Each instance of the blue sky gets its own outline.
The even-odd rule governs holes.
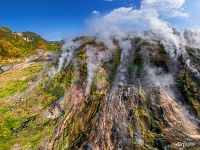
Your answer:
[[[102,13],[106,13],[114,9],[122,6],[127,7],[131,5],[131,4],[138,8],[140,4],[140,0],[135,0],[133,4],[133,0],[114,0],[113,2],[109,2],[109,0],[1,0],[0,19],[0,25],[5,26],[10,28],[14,31],[32,31],[37,33],[49,40],[58,40],[66,36],[70,36],[81,33],[84,29],[86,24],[86,20],[92,17],[92,12],[96,10]]]
[[[59,40],[66,37],[84,33],[87,24],[86,22],[91,18],[96,15],[100,12],[100,15],[109,13],[114,9],[122,7],[129,7],[140,8],[141,0],[1,0],[0,17],[0,26],[5,26],[10,28],[14,31],[20,32],[25,31],[32,31],[37,33],[41,35],[45,38],[49,40]],[[200,0],[166,0],[160,1],[164,3],[168,1],[172,3],[172,5],[177,2],[185,1],[183,8],[182,9],[190,16],[187,18],[176,18],[165,18],[169,24],[175,27],[182,28],[187,28],[194,29],[196,28],[200,30]],[[149,0],[142,0],[145,1],[153,1]]]

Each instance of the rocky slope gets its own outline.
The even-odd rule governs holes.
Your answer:
[[[144,149],[148,150],[155,149],[189,149],[194,150],[200,148],[200,88],[199,75],[200,67],[199,54],[199,49],[188,44],[185,48],[185,55],[172,55],[162,43],[158,40],[127,36],[127,38],[121,39],[113,39],[114,49],[108,48],[105,43],[99,42],[94,38],[88,37],[83,37],[77,38],[64,44],[60,58],[56,61],[19,64],[13,67],[10,71],[0,74],[0,88],[3,94],[0,94],[0,149],[38,149],[46,150],[57,149],[70,149],[75,150],[79,149],[88,150],[121,150]],[[9,77],[13,82],[4,80]],[[13,75],[15,69],[15,75]]]

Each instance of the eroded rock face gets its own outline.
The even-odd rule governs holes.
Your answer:
[[[45,61],[49,61],[53,60],[58,59],[58,55],[53,52],[46,52],[43,50],[38,50],[38,54],[30,56],[31,57],[26,58],[26,60],[24,61],[29,62],[34,62]]]
[[[4,72],[2,68],[0,66],[0,74]]]
[[[34,131],[36,124],[45,133],[40,135],[40,139],[36,147],[37,148],[50,150],[54,149],[89,150],[112,150],[157,149],[161,150],[186,148],[187,149],[198,148],[200,143],[199,105],[199,84],[197,79],[187,67],[186,63],[180,58],[175,60],[167,53],[162,45],[159,41],[151,41],[140,39],[127,37],[126,39],[116,40],[114,44],[116,49],[110,50],[103,44],[91,39],[84,42],[76,42],[72,50],[73,42],[70,43],[63,52],[69,53],[68,48],[70,49],[70,58],[63,54],[64,58],[58,65],[65,66],[52,77],[45,76],[45,81],[41,83],[41,86],[33,90],[30,97],[23,99],[29,102],[33,98],[32,94],[38,95],[39,102],[42,106],[40,112],[35,114],[35,120],[29,121],[26,126],[23,132],[28,131]],[[190,59],[194,64],[194,59],[190,55]],[[53,66],[55,69],[59,66]],[[94,49],[94,52],[90,52]]]
[[[66,136],[66,140],[70,137],[68,148],[71,149],[95,149],[93,150],[136,149],[142,148],[145,149],[156,149],[177,148],[181,148],[177,143],[181,141],[188,142],[193,141],[195,144],[186,147],[189,148],[198,146],[200,141],[199,136],[199,120],[194,114],[190,114],[188,107],[183,105],[180,99],[181,94],[177,94],[172,90],[177,89],[175,78],[177,74],[181,69],[179,70],[171,64],[170,57],[156,41],[148,43],[129,41],[124,41],[118,42],[121,49],[118,54],[115,53],[115,57],[111,58],[111,62],[115,62],[117,65],[113,74],[111,65],[107,62],[95,72],[96,76],[93,81],[90,94],[87,98],[86,104],[82,103],[80,107],[74,107],[78,113],[68,120],[69,122],[66,126],[69,132]],[[69,95],[70,99],[74,101],[74,105],[76,106],[76,92],[71,92],[73,96]],[[97,102],[98,109],[93,108]],[[98,78],[102,73],[104,77]],[[96,46],[95,50],[97,52],[98,46]],[[57,146],[55,141],[54,149]],[[73,123],[76,127],[71,127]],[[112,80],[106,80],[110,77]],[[175,68],[175,72],[171,73]],[[58,136],[58,141],[61,140]],[[118,60],[116,56],[119,55]],[[79,63],[83,65],[85,63]]]
[[[13,64],[8,64],[6,65],[0,66],[0,74],[4,72],[9,71],[13,66]]]

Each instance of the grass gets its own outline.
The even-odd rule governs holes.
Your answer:
[[[185,72],[181,74],[180,73],[178,77],[177,78],[177,83],[181,91],[185,97],[188,104],[189,104],[193,107],[192,108],[197,115],[200,116],[200,90],[199,92],[200,87],[199,86],[195,80],[189,72]]]
[[[9,101],[8,95],[9,96],[15,95],[15,94],[24,92],[28,87],[30,82],[32,82],[35,78],[38,72],[43,68],[43,64],[41,63],[32,63],[30,64],[19,64],[16,68],[16,66],[12,69],[11,70],[0,75],[0,90],[1,88],[0,97],[0,149],[4,150],[9,149],[11,145],[14,145],[16,141],[21,138],[17,138],[22,134],[22,130],[26,129],[29,122],[33,122],[34,116],[33,112],[29,112],[30,110],[24,102],[16,99],[17,100]],[[37,139],[39,136],[36,134],[35,134],[31,136],[33,137],[37,135],[37,138],[33,139],[29,137],[30,138],[25,140],[32,140],[32,145],[37,144]],[[25,137],[21,136],[21,137],[23,142]]]
[[[23,125],[23,121],[24,123],[27,119],[27,116],[23,116],[17,117],[19,116],[15,116],[11,117],[7,117],[4,121],[0,123],[0,146],[1,148],[5,148],[9,145],[12,144],[13,139],[12,138],[14,133],[18,131],[18,129]]]
[[[31,148],[36,149],[40,143],[42,138],[51,136],[52,135],[54,127],[56,123],[56,119],[55,121],[51,121],[47,119],[42,119],[35,121],[35,116],[22,116],[18,117],[8,117],[4,122],[0,123],[0,149],[8,149],[13,145],[17,143],[18,144],[22,147],[25,148]]]
[[[197,49],[191,48],[192,47],[187,47],[187,49],[189,53],[189,55],[193,57],[197,62],[198,63],[200,64],[200,53],[198,53]]]
[[[0,108],[0,116],[3,115],[5,115],[5,113],[12,109],[12,106],[8,105],[1,105]],[[1,120],[1,119],[0,118],[0,120]]]
[[[2,99],[0,102],[0,114],[4,114],[4,116],[0,116],[0,149],[10,149],[10,147],[16,144],[20,145],[24,149],[26,148],[37,149],[43,139],[50,137],[52,135],[57,123],[59,122],[60,117],[53,120],[46,118],[44,114],[45,110],[51,106],[57,100],[64,95],[64,91],[69,87],[73,78],[73,73],[72,68],[69,67],[69,69],[60,73],[54,78],[50,82],[46,72],[42,77],[42,80],[37,87],[36,87],[27,95],[21,100],[7,101],[7,98]],[[14,88],[10,83],[16,81],[17,83],[22,76],[26,79],[20,82],[28,82],[26,83],[32,82],[35,78],[37,74],[42,68],[43,65],[39,63],[33,63],[18,71],[14,75],[14,72],[7,72],[1,76],[0,80],[4,85],[2,86],[9,96],[8,91],[5,87],[8,83],[11,88],[17,89],[17,92],[21,91],[22,86],[16,84]],[[6,79],[9,78],[10,80]]]
[[[32,81],[38,72],[42,69],[43,65],[40,63],[33,63],[24,69],[20,70],[10,71],[4,73],[0,75],[0,84],[1,82],[0,88],[1,92],[0,93],[0,100],[8,96],[9,96],[13,95],[17,93],[21,93],[25,91],[26,90],[28,86],[30,81]]]
[[[4,98],[5,97],[13,94],[18,92],[21,93],[25,91],[28,86],[28,82],[26,81],[14,81],[16,82],[8,83],[7,83],[3,89],[0,94],[0,99]]]

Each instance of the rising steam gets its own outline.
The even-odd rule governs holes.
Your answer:
[[[96,70],[97,72],[98,65],[99,65],[97,61],[98,61],[97,58],[97,49],[95,47],[91,46],[87,46],[86,50],[86,54],[88,58],[87,59],[87,75],[88,73],[87,80],[87,84],[85,92],[85,96],[87,96],[90,92],[91,87],[95,76]]]
[[[111,143],[110,139],[113,120],[118,118],[116,116],[121,116],[120,121],[116,122],[124,133],[127,132],[127,127],[122,125],[122,121],[126,126],[126,122],[121,118],[125,118],[126,108],[121,100],[120,96],[121,87],[125,87],[133,83],[133,90],[135,90],[135,82],[139,84],[139,91],[142,91],[142,85],[144,84],[158,87],[164,94],[161,95],[161,106],[171,111],[165,113],[170,115],[165,118],[170,121],[172,127],[181,128],[178,124],[182,121],[182,131],[188,131],[189,136],[198,135],[198,130],[197,120],[191,119],[192,117],[184,106],[175,101],[176,94],[172,93],[173,89],[177,88],[175,84],[173,72],[170,67],[176,66],[179,63],[178,58],[182,57],[188,70],[197,78],[200,80],[200,73],[193,64],[185,47],[191,47],[200,48],[200,33],[178,29],[175,29],[173,25],[168,22],[168,19],[177,18],[187,18],[191,16],[184,10],[184,6],[185,0],[142,0],[140,9],[136,9],[132,7],[123,7],[115,9],[107,14],[103,15],[99,15],[89,21],[87,33],[93,41],[85,44],[83,49],[86,51],[87,73],[85,91],[85,100],[90,95],[91,89],[97,72],[104,62],[107,62],[113,58],[113,55],[118,48],[120,52],[120,65],[117,64],[117,72],[115,75],[114,84],[111,84],[110,91],[106,100],[102,113],[103,118],[102,125],[100,123],[100,137],[105,129],[104,125],[106,124],[108,133],[104,133],[107,137],[106,143]],[[153,65],[150,59],[150,52],[146,49],[136,50],[137,45],[136,41],[132,40],[136,37],[140,37],[144,40],[151,40],[157,44],[161,42],[167,54],[169,54],[170,63],[169,65],[170,71],[165,72],[162,68],[157,67]],[[76,68],[76,72],[79,72],[79,67],[77,62],[76,53],[83,44],[83,42],[79,40],[71,40],[66,42],[62,48],[62,53],[59,62],[58,67],[55,72],[57,73],[68,67],[70,63]],[[144,77],[138,78],[133,77],[134,72],[129,68],[134,66],[134,57],[137,52],[142,56],[143,65],[141,68],[138,64],[137,67],[145,73],[144,81],[140,80]],[[132,80],[130,84],[128,80]],[[126,93],[122,91],[122,95]],[[107,144],[111,147],[112,144]],[[98,47],[104,47],[101,49]]]
[[[136,9],[132,7],[122,7],[115,9],[107,14],[103,15],[99,15],[92,19],[88,23],[88,29],[87,33],[92,37],[95,37],[96,42],[102,42],[107,50],[98,54],[97,49],[91,46],[87,47],[86,55],[88,56],[87,63],[88,75],[87,79],[86,96],[89,92],[98,65],[103,61],[108,61],[111,57],[116,48],[116,44],[114,44],[113,39],[119,41],[120,46],[122,49],[121,65],[119,70],[125,72],[127,68],[122,68],[123,64],[126,64],[126,59],[122,59],[127,53],[130,48],[130,42],[121,40],[127,38],[140,36],[145,39],[157,40],[161,42],[164,46],[166,51],[169,55],[172,62],[176,62],[179,56],[183,56],[190,71],[199,76],[199,73],[195,66],[191,65],[189,56],[186,51],[185,46],[191,46],[200,48],[200,33],[196,32],[189,31],[185,31],[180,29],[174,30],[173,25],[168,22],[168,18],[188,18],[191,16],[184,9],[185,0],[142,0],[140,8]],[[67,67],[74,57],[76,49],[81,45],[81,41],[75,41],[71,40],[64,45],[62,49],[62,53],[60,59],[59,58],[58,72]],[[170,74],[166,74],[166,82],[160,81],[163,75],[161,72],[161,76],[156,75],[158,71],[148,66],[146,69],[150,75],[152,81],[155,81],[156,85],[161,86],[169,86],[166,84],[172,84],[173,80]],[[154,80],[156,78],[159,80]]]
[[[82,42],[78,40],[79,41],[75,41],[71,40],[67,42],[65,42],[67,43],[63,45],[62,49],[62,53],[60,59],[59,58],[58,72],[67,67],[74,57],[75,53],[75,50],[80,47]]]

